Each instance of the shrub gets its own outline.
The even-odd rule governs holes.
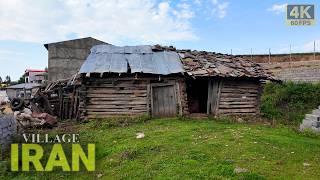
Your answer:
[[[264,92],[262,96],[261,112],[263,113],[265,117],[271,119],[275,120],[280,121],[286,124],[296,124],[300,123],[306,113],[310,113],[314,109],[320,104],[320,84],[300,83],[287,82],[285,83],[268,83],[265,85]]]

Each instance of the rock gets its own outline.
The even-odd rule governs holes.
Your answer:
[[[241,118],[237,118],[237,122],[242,123],[245,121]]]
[[[237,167],[234,169],[234,173],[236,173],[236,174],[248,172],[248,169],[244,168]]]
[[[136,133],[136,137],[137,139],[141,139],[145,137],[145,134],[143,133]]]
[[[316,109],[312,111],[312,114],[307,114],[306,113],[305,118],[300,125],[300,131],[304,131],[308,130],[315,133],[320,133],[320,109]]]
[[[303,166],[307,167],[308,166],[312,166],[308,163],[303,163]]]

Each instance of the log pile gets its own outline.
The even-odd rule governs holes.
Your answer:
[[[54,115],[58,116],[60,120],[69,119],[79,119],[80,117],[79,111],[80,103],[80,83],[78,78],[74,78],[76,79],[72,79],[60,80],[49,83],[46,87],[41,93],[43,93],[47,98],[49,102],[52,109]]]

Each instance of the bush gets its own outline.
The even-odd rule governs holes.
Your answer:
[[[314,109],[320,104],[320,84],[300,83],[287,82],[285,83],[268,83],[265,85],[264,92],[262,96],[261,112],[263,113],[266,118],[275,120],[280,121],[286,124],[299,124],[304,117],[306,113],[310,113]]]

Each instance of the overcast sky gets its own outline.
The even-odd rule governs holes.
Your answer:
[[[115,45],[161,44],[166,45],[173,45],[179,48],[184,48],[229,53],[232,48],[233,54],[249,54],[252,48],[254,53],[267,53],[270,47],[272,53],[288,53],[290,44],[293,52],[309,52],[313,50],[313,40],[317,41],[317,50],[320,51],[320,29],[318,24],[311,27],[290,27],[285,24],[285,5],[291,1],[257,0],[189,0],[166,1],[160,0],[63,0],[0,0],[0,77],[10,75],[13,80],[17,80],[27,68],[42,69],[47,66],[47,52],[43,45],[46,43],[90,36]],[[303,1],[295,0],[294,3],[307,3],[316,4],[316,0],[312,1]],[[316,15],[319,11],[316,6]]]

